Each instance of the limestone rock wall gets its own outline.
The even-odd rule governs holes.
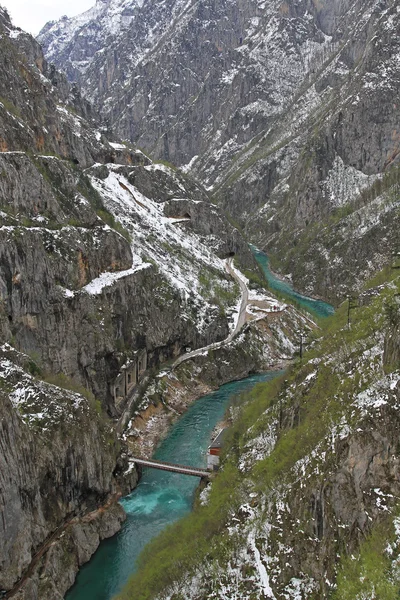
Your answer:
[[[122,138],[132,140],[154,155],[184,167],[210,190],[215,201],[240,222],[251,240],[283,261],[274,265],[293,275],[296,286],[310,293],[341,298],[353,286],[354,273],[365,263],[372,274],[388,261],[392,235],[381,225],[364,242],[363,227],[369,232],[369,219],[360,211],[361,241],[353,250],[351,234],[346,241],[348,248],[340,269],[329,268],[334,258],[333,246],[347,233],[332,231],[331,241],[318,240],[318,250],[313,243],[320,221],[329,226],[331,217],[340,221],[342,209],[354,214],[364,204],[377,211],[377,219],[397,219],[398,207],[376,206],[377,186],[383,175],[392,173],[399,161],[398,108],[399,69],[398,64],[399,15],[396,2],[372,0],[365,2],[312,2],[308,0],[280,2],[182,2],[178,0],[171,3],[131,4],[131,21],[115,32],[106,27],[107,34],[99,47],[97,29],[93,31],[94,16],[86,13],[85,22],[70,20],[47,25],[39,37],[49,57],[78,79],[85,96],[95,103]],[[324,268],[330,270],[324,282],[320,281],[317,267],[307,255],[327,256]],[[122,9],[117,1],[101,8],[102,19],[111,8],[121,17]],[[73,52],[77,41],[85,59],[79,64]],[[301,236],[305,240],[300,252],[292,251]]]
[[[116,476],[119,448],[115,435],[96,407],[94,399],[37,380],[29,373],[33,364],[29,357],[18,353],[6,344],[1,347],[0,372],[1,399],[0,404],[0,531],[0,589],[10,590],[27,571],[34,556],[57,530],[60,535],[68,523],[75,523],[76,536],[80,528],[78,517],[108,503],[117,493],[128,489],[135,484],[136,476],[135,472],[120,482]],[[104,510],[103,521],[92,525],[94,541],[86,543],[93,553],[99,535],[107,537],[107,524],[111,532],[122,519],[122,509],[113,509],[109,514]],[[59,563],[55,569],[48,566],[44,579],[56,581],[61,568]],[[52,598],[46,594],[37,596],[37,588],[36,592],[30,591],[25,597]],[[71,546],[71,560],[78,551]],[[82,553],[85,544],[81,541]]]
[[[79,567],[93,554],[100,540],[117,532],[124,517],[117,497],[130,491],[137,483],[137,471],[128,468],[126,450],[114,431],[119,412],[115,402],[114,383],[139,350],[146,358],[149,372],[190,345],[194,348],[227,337],[229,331],[228,312],[236,307],[238,293],[214,247],[224,255],[233,227],[214,215],[217,224],[208,249],[206,236],[182,228],[163,214],[161,204],[176,196],[194,204],[208,202],[208,194],[188,177],[162,165],[156,165],[133,146],[108,141],[99,129],[88,104],[55,68],[47,64],[37,42],[12,25],[4,9],[0,9],[0,466],[0,591],[13,589],[20,600],[51,600],[62,597],[73,581]],[[230,301],[220,306],[209,289],[206,299],[199,275],[222,286]]]

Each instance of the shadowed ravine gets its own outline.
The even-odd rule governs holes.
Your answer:
[[[148,542],[168,525],[182,517],[190,511],[199,480],[195,478],[146,468],[138,487],[128,496],[121,501],[127,513],[127,519],[119,533],[112,538],[103,542],[94,556],[79,572],[76,583],[66,596],[66,600],[110,600],[124,585],[131,574],[135,572],[137,557]],[[167,437],[154,454],[155,459],[201,467],[206,466],[206,452],[213,428],[222,418],[226,409],[234,395],[251,388],[258,382],[270,380],[281,372],[269,372],[264,374],[251,376],[243,380],[226,384],[215,392],[199,399],[188,410],[172,427]],[[254,255],[262,268],[271,288],[280,290],[291,296],[304,307],[312,310],[321,316],[327,316],[333,312],[333,307],[323,302],[307,298],[293,291],[288,284],[277,279],[268,269],[268,260],[265,254],[253,248]]]

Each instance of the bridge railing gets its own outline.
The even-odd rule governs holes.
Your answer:
[[[132,461],[140,465],[167,471],[201,477],[207,477],[211,474],[207,470],[191,466],[172,463],[150,459],[145,459],[137,457],[132,457]]]

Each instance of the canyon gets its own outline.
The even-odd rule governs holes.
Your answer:
[[[160,572],[160,589],[147,581],[151,560],[136,577],[144,598],[252,598],[329,598],[345,589],[335,557],[362,556],[364,542],[383,523],[392,554],[391,574],[397,559],[397,541],[389,535],[388,514],[395,525],[398,470],[396,433],[399,365],[398,271],[399,239],[399,5],[393,0],[342,1],[290,0],[167,0],[97,0],[94,7],[81,15],[45,24],[37,40],[13,25],[6,10],[0,8],[0,511],[0,590],[7,597],[23,600],[63,598],[78,572],[104,538],[114,535],[126,517],[119,501],[137,485],[140,474],[131,459],[137,449],[149,456],[175,419],[196,399],[230,381],[292,364],[285,379],[246,399],[230,425],[238,437],[227,442],[225,465],[208,492],[211,499],[192,518],[211,511],[220,486],[238,482],[214,527],[217,537],[205,538],[213,551],[213,577],[207,578],[207,554],[200,543],[195,563],[189,553],[173,582]],[[266,252],[278,276],[304,294],[333,303],[338,313],[324,324],[298,306],[284,286],[273,291],[254,255],[255,247]],[[170,539],[170,560],[179,550]],[[253,422],[246,422],[246,410],[254,410]],[[135,598],[127,587],[120,598]],[[295,462],[283,457],[287,445]]]

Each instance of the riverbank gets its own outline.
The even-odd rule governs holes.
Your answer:
[[[261,373],[285,369],[291,361],[296,348],[291,340],[295,338],[298,328],[310,331],[313,325],[312,321],[288,306],[287,311],[279,313],[271,313],[263,318],[248,323],[238,337],[225,346],[192,357],[172,370],[159,373],[148,386],[142,401],[145,407],[136,413],[130,421],[122,437],[133,455],[150,458],[160,442],[166,437],[172,424],[199,398],[216,390],[225,384],[243,379],[253,373]]]
[[[246,324],[238,335],[228,345],[215,349],[211,349],[182,363],[172,370],[160,373],[151,380],[144,394],[139,408],[130,421],[126,430],[122,435],[123,442],[129,450],[128,455],[150,457],[158,447],[156,455],[174,429],[190,412],[204,397],[218,389],[225,383],[244,379],[250,373],[279,371],[286,366],[291,359],[296,348],[292,341],[300,327],[310,329],[310,321],[290,306],[284,311],[265,314],[263,319],[254,320]],[[77,583],[67,595],[67,600],[83,600],[85,596],[82,590],[80,580],[86,577],[86,566],[78,575]],[[216,421],[202,441],[204,452],[209,444],[214,426],[224,418],[225,408],[218,416]],[[124,524],[121,534],[125,540],[125,530],[131,528],[128,513],[128,524]],[[92,569],[91,565],[98,553],[104,552],[102,543],[98,552],[88,565],[87,569]],[[191,499],[198,483],[194,480],[190,493]],[[124,499],[121,504],[129,511],[129,500]],[[185,500],[185,509],[190,510],[192,500]],[[138,488],[136,489],[131,498],[135,498]],[[132,462],[130,469],[136,470]],[[186,462],[187,456],[180,460]],[[132,532],[133,537],[140,534]],[[235,388],[236,383],[229,384]],[[161,488],[158,493],[162,496]]]
[[[321,299],[307,296],[294,290],[291,281],[290,283],[279,275],[271,271],[269,258],[266,254],[252,245],[249,246],[265,278],[272,293],[276,293],[286,298],[290,297],[292,301],[319,317],[324,317],[331,316],[334,312],[334,307]]]

